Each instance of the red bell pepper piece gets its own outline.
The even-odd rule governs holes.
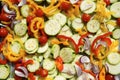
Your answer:
[[[29,73],[28,76],[29,80],[35,80],[35,77],[33,73]]]
[[[91,46],[91,51],[97,55],[96,52],[96,50],[95,45],[98,40],[102,40],[107,42],[108,46],[109,44],[110,46],[111,42],[109,38],[105,38],[108,36],[112,34],[112,32],[107,32],[109,33],[106,33],[95,38]]]
[[[61,72],[63,69],[63,61],[61,57],[57,57],[55,61],[56,66],[59,71]]]
[[[0,64],[4,64],[3,65],[7,63],[7,60],[5,58],[4,60],[0,58]]]
[[[22,63],[24,67],[27,67],[28,64],[33,64],[33,60],[27,60],[27,61]]]
[[[35,73],[35,74],[40,76],[43,77],[47,77],[48,75],[48,70],[44,69],[40,67]]]
[[[67,40],[71,42],[72,43],[76,53],[80,52],[79,51],[78,45],[76,44],[74,40],[70,37],[69,37],[62,35],[57,35],[57,38],[59,38]]]
[[[81,35],[81,36],[78,43],[78,46],[83,45],[84,45],[83,39],[89,35],[89,33],[85,33],[87,34]]]
[[[104,37],[106,38],[103,38],[100,40],[106,42],[109,47],[112,43],[112,40],[111,42],[110,38]]]

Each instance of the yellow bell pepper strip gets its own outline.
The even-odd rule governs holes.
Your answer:
[[[14,41],[13,38],[13,36],[9,34],[8,34],[6,38],[5,37],[6,44],[2,47],[1,51],[2,49],[3,54],[5,57],[7,59],[12,62],[14,62],[24,57],[25,55],[25,50],[21,48],[18,54],[12,51],[11,47],[10,46],[11,42]],[[23,46],[22,42],[18,39],[15,39],[15,41],[17,41],[21,44],[22,48]]]
[[[87,28],[86,30],[86,26],[83,27],[83,28],[76,30],[80,35],[84,35],[88,33]]]
[[[39,36],[39,30],[44,28],[44,19],[39,17],[37,17],[33,19],[32,18],[30,26],[30,30],[37,39]]]
[[[58,40],[59,39],[63,39],[67,40],[71,42],[74,48],[76,55],[79,51],[79,50],[78,46],[75,42],[71,37],[69,37],[62,35],[57,35]]]
[[[105,80],[106,70],[105,72],[105,67],[103,67],[99,74],[99,76],[98,80]]]
[[[108,11],[106,8],[106,2],[105,4],[104,0],[98,0],[97,2],[97,6],[95,11],[96,13],[94,17],[96,19],[100,21],[101,22],[102,22],[106,19],[109,19],[110,15],[111,17],[112,12]]]
[[[57,40],[59,39],[53,39],[49,42],[51,42],[51,44],[62,44],[66,46],[69,46],[68,40],[62,41]]]
[[[8,4],[9,8],[14,9],[16,11],[16,15],[15,19],[18,19],[16,20],[21,19],[23,18],[20,16],[20,14],[19,9],[12,4],[13,3],[8,0],[2,0],[2,2],[4,2]]]
[[[99,60],[95,59],[95,57],[93,53],[91,53],[90,56],[90,60],[92,64],[98,65],[99,64]]]

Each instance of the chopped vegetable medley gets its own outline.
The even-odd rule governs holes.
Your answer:
[[[120,70],[120,0],[0,0],[0,80],[58,80],[119,80]]]

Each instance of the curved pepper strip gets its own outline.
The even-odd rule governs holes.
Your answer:
[[[85,70],[84,65],[83,64],[79,62],[75,62],[75,64],[79,66],[81,69],[83,71],[90,74],[95,78],[96,77],[96,73],[95,75],[91,70]]]
[[[21,47],[19,54],[13,52],[10,46],[10,44],[13,40],[14,41],[12,37],[12,35],[8,34],[6,38],[5,39],[6,43],[1,50],[3,51],[3,54],[6,58],[7,59],[12,62],[14,62],[22,58],[25,54],[24,48],[23,50]],[[20,42],[21,46],[22,46],[22,42],[19,41],[21,40],[17,40],[17,39],[15,40],[19,42]]]
[[[38,32],[39,29],[43,29],[44,27],[44,20],[41,18],[37,17],[35,18],[31,21],[30,28],[33,33]],[[36,28],[38,29],[34,29],[35,24],[36,24]]]
[[[106,70],[105,72],[105,68],[104,66],[100,72],[98,78],[99,76],[98,80],[105,80]]]
[[[4,2],[8,4],[9,6],[9,8],[14,9],[16,11],[16,15],[15,19],[17,19],[17,20],[22,18],[20,15],[20,13],[17,7],[16,7],[12,4],[13,3],[8,0],[2,0],[2,2]]]
[[[78,43],[78,46],[83,45],[84,45],[83,39],[89,35],[89,33],[85,33],[87,34],[81,35],[81,36]]]
[[[72,43],[76,53],[80,52],[79,51],[78,45],[76,44],[74,40],[70,37],[69,37],[62,35],[57,35],[57,38],[62,39],[64,39],[70,41]]]
[[[96,48],[95,49],[95,45],[97,41],[102,39],[112,34],[112,32],[108,32],[104,34],[96,37],[93,42],[91,46],[91,51],[96,55],[97,55],[99,54],[95,52]]]
[[[49,16],[54,14],[59,11],[57,9],[60,5],[62,0],[58,0],[60,1],[55,5],[53,4],[55,4],[55,0],[52,0],[50,5],[48,7],[44,7],[37,5],[34,1],[30,0],[27,0],[27,1],[31,6],[32,9],[34,7],[36,10],[40,8],[45,14]],[[35,12],[34,8],[33,10],[33,14]]]

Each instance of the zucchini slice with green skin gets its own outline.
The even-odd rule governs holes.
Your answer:
[[[53,36],[57,34],[58,34],[61,29],[61,26],[59,22],[53,19],[52,19],[47,22],[45,24],[44,30],[46,34]]]
[[[13,78],[9,78],[6,80],[16,80]]]
[[[14,31],[17,36],[22,36],[26,34],[27,30],[27,25],[22,23],[17,23],[14,27]]]
[[[33,63],[34,64],[28,64],[27,67],[28,71],[33,72],[34,72],[39,69],[40,65],[39,61],[34,60]]]
[[[43,68],[49,71],[55,68],[55,62],[50,59],[44,59],[43,62]]]
[[[37,53],[40,53],[38,54],[46,52],[49,47],[49,46],[47,42],[44,46],[40,46],[37,51]]]
[[[56,66],[55,68],[49,71],[48,74],[52,75],[53,74],[57,71]]]
[[[35,38],[29,38],[25,43],[24,45],[27,52],[30,52],[36,50],[37,52],[36,48],[38,48],[38,40]]]
[[[115,75],[116,75],[120,74],[120,68],[119,70],[120,66],[120,62],[116,65],[109,64],[107,61],[106,64],[107,65],[109,70],[108,70],[110,74]]]
[[[60,52],[60,57],[62,58],[63,62],[69,63],[69,62],[73,61],[74,57],[73,55],[74,51],[73,49],[72,51],[72,49],[68,47],[65,47],[61,49]]]
[[[50,57],[51,53],[51,49],[49,47],[47,50],[43,55],[43,56],[45,59]]]
[[[74,30],[78,30],[82,28],[83,28],[84,25],[81,19],[82,18],[75,18],[72,22],[72,27]]]
[[[113,30],[112,38],[113,37],[115,39],[120,39],[120,28],[117,28]]]
[[[87,24],[87,30],[92,33],[96,33],[100,28],[100,24],[99,21],[95,20],[90,20]]]
[[[29,13],[30,9],[29,5],[24,5],[20,8],[22,9],[20,10],[23,17],[25,17],[29,16]]]
[[[108,62],[111,64],[115,65],[119,63],[120,63],[120,54],[116,52],[111,52],[113,53],[110,53],[107,57]]]
[[[74,77],[74,75],[70,75],[66,73],[61,73],[60,75],[68,79],[69,79],[73,77]]]
[[[52,74],[47,75],[53,78],[56,76],[57,76],[58,72],[57,70]]]
[[[112,16],[116,18],[119,18],[120,16],[120,2],[116,2],[112,4],[110,8],[110,11],[113,12]]]
[[[56,80],[66,80],[66,78],[60,75],[58,75],[53,79]]]
[[[26,41],[29,37],[27,33],[23,36],[21,37],[20,38],[23,43],[27,42]]]
[[[0,65],[0,80],[4,80],[5,79],[9,76],[10,72],[9,67],[8,65]]]
[[[94,2],[90,0],[86,0],[82,1],[82,2],[80,6],[81,11],[85,13],[89,13],[87,14],[92,13],[95,11],[96,6],[95,2]]]
[[[110,3],[114,3],[118,1],[119,0],[110,0]]]
[[[44,1],[45,0],[33,0],[37,3],[40,3]]]
[[[64,14],[60,13],[58,13],[54,15],[53,18],[54,20],[58,21],[58,23],[62,26],[67,22],[67,18]]]
[[[54,59],[58,57],[60,52],[60,46],[58,44],[54,44],[52,47],[52,51],[53,57]]]

